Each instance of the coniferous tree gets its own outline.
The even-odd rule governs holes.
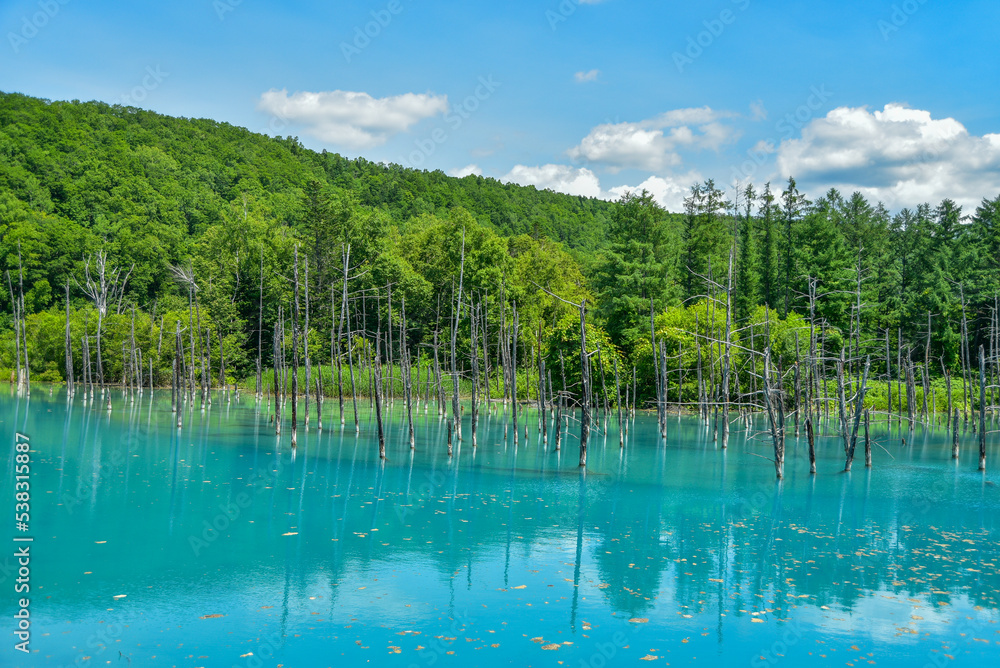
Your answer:
[[[614,340],[630,349],[637,341],[648,339],[649,305],[652,298],[655,309],[663,309],[675,293],[676,266],[669,252],[677,246],[677,234],[669,222],[664,211],[654,200],[651,194],[644,190],[640,193],[625,193],[609,225],[611,244],[598,261],[594,277],[593,287],[600,297],[597,301],[597,313]]]
[[[793,282],[795,263],[795,229],[809,203],[807,199],[798,191],[794,178],[789,177],[787,188],[782,194],[782,207],[783,243],[780,254],[782,261],[783,274],[782,279],[782,317],[787,318],[793,296]]]
[[[737,249],[737,263],[735,289],[733,299],[736,322],[745,321],[760,303],[761,293],[760,289],[762,269],[758,244],[758,231],[752,214],[757,194],[752,184],[748,184],[743,191],[744,216],[738,220]]]
[[[760,256],[761,272],[761,296],[765,305],[772,309],[777,310],[779,305],[781,274],[778,249],[780,245],[778,225],[779,209],[768,182],[760,196],[759,220],[761,244]]]

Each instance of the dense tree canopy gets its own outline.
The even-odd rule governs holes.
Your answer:
[[[765,315],[780,320],[807,318],[857,355],[884,348],[885,337],[922,351],[931,322],[931,357],[955,368],[961,361],[961,328],[968,327],[971,351],[990,341],[1000,287],[1000,196],[986,200],[972,213],[949,200],[892,213],[858,193],[829,192],[809,203],[791,177],[783,187],[736,184],[728,190],[711,180],[692,186],[683,212],[667,213],[648,192],[626,193],[617,203],[565,195],[474,176],[459,178],[307,150],[294,138],[271,138],[211,120],[171,118],[139,109],[95,103],[51,102],[0,93],[0,260],[12,279],[4,305],[2,366],[13,367],[12,296],[22,281],[33,372],[60,379],[60,332],[67,283],[73,328],[94,330],[93,304],[82,289],[86,262],[100,251],[129,277],[122,297],[110,307],[108,345],[120,347],[125,318],[133,306],[138,310],[142,345],[161,349],[161,328],[170,334],[193,300],[235,377],[250,375],[260,346],[266,364],[279,308],[291,303],[291,261],[296,247],[309,271],[310,338],[317,363],[330,360],[329,333],[340,321],[345,257],[349,283],[351,329],[362,333],[400,322],[405,301],[408,344],[421,349],[450,325],[460,272],[464,298],[485,305],[487,322],[496,327],[517,306],[524,351],[540,345],[551,366],[560,347],[570,348],[574,305],[585,299],[595,333],[623,367],[650,365],[651,312],[664,337],[666,320],[687,322],[713,302],[724,311],[730,287],[737,332]],[[676,335],[671,354],[693,355],[695,341]],[[721,335],[715,312],[705,340]],[[193,286],[178,280],[178,267],[193,277]],[[460,335],[468,346],[468,324]]]

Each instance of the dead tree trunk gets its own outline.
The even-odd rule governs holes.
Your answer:
[[[887,399],[887,425],[891,423],[892,401],[892,386],[891,363],[890,353],[889,330],[886,328],[886,367]]]
[[[848,426],[846,410],[846,402],[844,382],[845,366],[845,355],[842,348],[840,358],[837,364],[837,384],[839,415],[840,431],[845,455],[849,453],[849,443]]]
[[[600,371],[603,406],[603,429],[605,436],[607,433],[607,424],[609,417],[609,412],[608,397],[605,379],[605,376],[601,351],[600,341],[598,339],[597,350],[597,363]]]
[[[341,313],[336,336],[336,353],[338,380],[338,395],[341,423],[342,428],[345,424],[344,413],[343,384],[341,344],[345,322],[348,328],[348,338],[350,340],[347,297],[350,244],[342,248],[343,271],[342,288]],[[353,365],[351,374],[352,386],[352,395],[356,395],[353,378]],[[355,412],[356,414],[356,396],[354,396]],[[349,352],[349,365],[351,362],[351,353]]]
[[[283,337],[279,338],[281,330],[279,323],[277,321],[274,325],[273,346],[273,370],[274,412],[275,432],[279,437],[281,433],[281,414],[283,387],[281,371],[282,366],[281,361],[281,356],[283,355],[284,345]],[[282,316],[281,309],[279,306],[279,321]]]
[[[980,345],[979,352],[979,360],[980,374],[979,383],[980,387],[979,398],[979,432],[978,436],[979,444],[979,463],[978,470],[985,471],[986,461],[986,429],[985,425],[986,397],[985,354],[982,345]]]
[[[20,242],[18,245],[18,268],[19,288],[18,292],[19,308],[19,318],[14,325],[20,324],[20,328],[21,339],[23,343],[24,362],[23,369],[24,373],[23,384],[26,392],[30,397],[30,364],[28,352],[28,339],[26,327],[26,313],[24,297],[23,270]]]
[[[322,409],[323,397],[322,388],[321,371],[315,378],[315,389],[316,393],[315,398],[316,402],[317,422],[317,430],[321,432],[322,430]]]
[[[585,469],[587,461],[587,448],[589,437],[591,421],[590,384],[589,359],[586,347],[586,329],[585,310],[586,300],[582,300],[579,306],[581,329],[581,365],[582,399],[579,466]]]
[[[872,452],[870,434],[870,412],[866,409],[864,417],[864,427],[865,449],[865,464],[866,468],[871,468],[872,464]]]
[[[776,476],[779,480],[783,478],[784,456],[785,447],[784,436],[783,400],[780,385],[775,389],[771,387],[771,377],[770,345],[764,350],[764,365],[763,384],[764,396],[773,444],[774,461]]]
[[[309,263],[308,256],[304,256],[304,324],[302,340],[303,344],[304,367],[305,375],[304,410],[304,426],[308,431],[309,421],[309,396],[311,385],[311,365],[309,351]]]
[[[617,355],[613,355],[616,396],[616,403],[618,416],[619,434],[619,444],[622,449],[624,446],[624,424],[622,412],[622,397],[620,387],[619,374],[617,360]]]
[[[856,397],[854,422],[850,439],[850,443],[845,466],[845,471],[850,472],[855,452],[859,427],[864,408],[864,401],[869,370],[870,368],[870,358],[867,358],[864,371],[864,375]]]
[[[344,409],[343,386],[342,363],[340,347],[341,340],[337,330],[343,326],[343,313],[341,313],[339,325],[337,321],[336,296],[335,286],[331,284],[331,326],[330,349],[330,356],[331,386],[335,382],[333,376],[335,363],[337,370],[337,376],[336,383],[341,427],[345,425]]]
[[[478,306],[475,311],[470,310],[470,330],[471,368],[472,395],[471,406],[471,435],[472,447],[477,447],[477,433],[479,414],[479,405],[478,400],[479,388],[478,339],[477,341],[478,329]]]
[[[461,314],[464,271],[465,231],[463,227],[458,292],[455,302],[454,317],[451,339],[451,370],[453,381],[453,393],[452,402],[453,420],[455,424],[455,434],[458,441],[462,441],[461,428],[461,419],[459,393],[459,379],[457,365],[457,335]]]
[[[811,417],[806,417],[806,428],[808,444],[810,467],[810,475],[816,475],[816,461],[815,450],[814,435]]]
[[[258,353],[256,363],[256,392],[258,400],[263,399],[262,370],[262,338],[263,316],[263,296],[264,274],[264,254],[263,245],[261,245],[260,266],[259,296],[258,309],[258,329],[257,327],[258,339],[257,343]]]
[[[795,436],[798,437],[800,433],[801,389],[801,366],[800,355],[799,334],[797,330],[795,333],[795,343],[796,357],[794,375],[794,426]]]
[[[12,302],[13,315],[15,334],[16,368],[16,387],[21,390],[23,383],[23,374],[21,364],[21,334],[22,330],[20,324],[20,301],[13,289],[9,271],[5,271]]]
[[[928,310],[927,334],[925,346],[925,355],[924,364],[921,375],[922,386],[923,394],[922,403],[924,420],[927,421],[929,414],[928,408],[929,380],[929,375],[930,369],[929,365],[930,355],[931,336],[932,318],[931,314]]]
[[[555,446],[554,448],[557,452],[561,447],[562,421],[562,414],[561,410],[562,404],[562,393],[557,394],[552,394],[551,398],[554,402],[554,409],[555,413],[554,418],[555,440]],[[552,386],[551,377],[551,370],[549,376],[550,387]]]
[[[346,281],[345,284],[344,315],[341,323],[346,325],[346,335],[348,343],[348,363],[351,386],[353,410],[354,419],[356,430],[356,435],[360,433],[357,391],[354,369],[354,359],[353,340],[350,321],[350,312],[346,298]]]
[[[184,356],[183,343],[179,319],[176,323],[175,352],[174,363],[175,373],[178,379],[178,394],[180,394],[180,374],[182,370]],[[182,426],[182,417],[183,413],[180,396],[178,396],[177,407],[177,415],[176,426],[179,430]]]
[[[488,293],[485,292],[482,305],[482,332],[481,332],[483,360],[483,366],[485,386],[485,397],[488,414],[491,408],[491,388],[489,370],[489,363],[488,350],[489,346],[488,327]]]
[[[82,375],[82,379],[84,386],[84,400],[86,401],[89,390],[91,400],[93,400],[93,387],[91,379],[91,374],[89,350],[88,316],[86,311],[84,311],[84,332],[82,338],[82,356],[81,360],[83,365]]]
[[[65,343],[66,373],[68,396],[71,397],[75,394],[74,383],[74,375],[71,339],[70,311],[69,290],[69,281],[68,278],[65,286],[66,298],[66,314]]]
[[[405,296],[402,301],[401,312],[401,318],[399,342],[400,348],[401,373],[404,385],[408,424],[408,436],[411,450],[415,448],[415,442],[413,416],[413,398],[411,374],[412,370],[407,343],[407,326],[405,306]],[[473,442],[475,445],[475,439],[473,435]]]
[[[732,307],[733,287],[733,267],[735,250],[735,239],[730,251],[726,300],[726,320],[724,360],[722,374],[722,397],[723,407],[722,416],[723,422],[722,449],[727,449],[729,437],[729,415],[731,354],[732,321],[733,311]],[[798,433],[798,415],[796,411],[796,436]]]
[[[394,379],[393,356],[392,334],[393,330],[392,319],[392,297],[391,284],[387,284],[387,325],[386,332],[387,348],[388,388],[388,402],[390,406],[394,406]]]
[[[374,379],[373,388],[374,404],[376,416],[378,436],[379,456],[380,460],[385,460],[385,441],[382,412],[382,402],[381,381],[382,377],[381,366],[381,350],[380,346],[381,334],[376,332],[376,349],[373,370]]]
[[[665,388],[661,387],[661,378],[660,363],[658,359],[658,350],[655,332],[655,325],[654,306],[652,296],[650,302],[651,347],[652,352],[653,366],[656,394],[657,418],[661,433],[665,432],[665,398],[664,394]]]
[[[953,413],[953,420],[952,427],[953,431],[952,450],[952,458],[956,460],[959,458],[959,423],[958,414],[959,412],[956,406]]]
[[[519,329],[519,315],[516,302],[513,305],[513,327],[511,334],[509,351],[510,381],[511,401],[513,436],[514,445],[518,444],[518,424],[517,420],[518,412],[517,387],[518,383],[517,378],[517,349]]]
[[[662,339],[659,343],[659,354],[660,362],[659,366],[660,372],[660,379],[659,381],[662,391],[661,401],[662,405],[662,418],[660,422],[660,434],[661,438],[666,438],[667,433],[666,420],[666,389],[667,385],[666,364],[666,344]],[[654,351],[654,359],[656,355]]]
[[[970,396],[972,389],[972,385],[970,377],[971,360],[968,345],[968,334],[966,312],[964,296],[964,286],[959,285],[960,290],[962,313],[960,346],[963,381],[963,420],[967,426],[971,410]]]
[[[299,349],[298,331],[299,327],[299,268],[298,249],[297,244],[294,250],[293,278],[294,286],[292,328],[292,382],[290,395],[291,401],[291,444],[294,449],[297,444],[297,419],[298,385]]]

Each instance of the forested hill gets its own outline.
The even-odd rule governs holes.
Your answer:
[[[232,201],[247,195],[267,202],[278,221],[287,224],[297,217],[299,196],[311,179],[355,193],[360,205],[384,208],[395,221],[461,207],[502,235],[526,233],[564,242],[569,247],[593,251],[602,237],[612,204],[605,201],[561,194],[475,176],[458,179],[438,171],[427,172],[307,150],[294,138],[273,138],[213,120],[176,118],[130,107],[112,106],[98,102],[50,102],[15,94],[0,94],[0,139],[4,160],[0,168],[0,190],[35,209],[85,226],[116,225],[138,216],[154,230],[159,225],[185,228],[190,236],[219,221],[222,210]],[[176,259],[184,251],[170,245],[165,250]]]
[[[721,337],[729,283],[735,334],[761,346],[748,324],[781,321],[788,337],[773,344],[790,356],[795,333],[818,337],[833,356],[844,346],[852,364],[891,345],[890,360],[920,359],[930,372],[972,365],[979,344],[997,354],[997,296],[1000,291],[1000,195],[967,212],[950,200],[892,213],[859,195],[831,191],[810,202],[792,180],[759,188],[721,189],[711,180],[693,186],[682,213],[668,214],[643,192],[613,203],[512,185],[481,177],[458,178],[307,150],[294,138],[272,138],[216,121],[185,119],[100,103],[50,102],[15,94],[0,95],[0,263],[12,274],[0,316],[0,370],[14,367],[16,342],[11,295],[24,303],[31,368],[58,380],[64,372],[61,310],[68,296],[74,330],[96,338],[92,279],[102,257],[123,288],[103,311],[112,377],[122,377],[122,339],[134,306],[147,345],[155,345],[159,379],[169,376],[169,356],[161,355],[162,331],[190,321],[189,301],[197,305],[206,333],[222,339],[228,367],[245,376],[260,355],[268,363],[273,327],[292,302],[290,274],[297,251],[304,259],[318,362],[328,361],[332,316],[345,311],[354,332],[373,333],[390,321],[397,328],[405,299],[408,343],[425,353],[433,332],[445,332],[460,278],[467,307],[482,307],[495,324],[519,307],[521,346],[553,355],[575,335],[568,306],[540,290],[540,285],[571,302],[586,300],[594,334],[632,365],[649,355],[650,308],[668,354],[695,356],[696,344]],[[343,288],[343,252],[350,247],[347,307],[331,303],[332,292]]]

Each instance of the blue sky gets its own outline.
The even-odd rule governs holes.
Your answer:
[[[98,100],[131,104],[171,115],[212,118],[272,134],[294,135],[311,148],[457,174],[475,173],[574,193],[612,198],[627,188],[648,187],[667,208],[677,211],[690,184],[709,177],[730,188],[736,181],[783,184],[790,174],[814,198],[830,187],[862,192],[894,209],[949,197],[968,207],[1000,193],[1000,77],[994,32],[1000,16],[1000,2],[931,0],[808,2],[729,0],[693,3],[626,0],[511,1],[500,3],[387,0],[356,2],[213,0],[114,3],[103,0],[13,0],[0,6],[0,89],[52,99]]]

